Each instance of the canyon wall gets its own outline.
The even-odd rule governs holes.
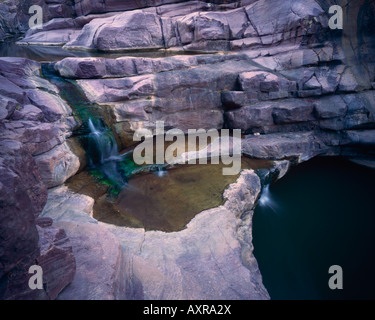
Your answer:
[[[76,49],[106,53],[151,50],[156,54],[170,52],[170,57],[67,58],[53,65],[60,77],[71,79],[85,94],[87,101],[98,104],[110,114],[108,123],[123,148],[133,144],[132,135],[138,127],[154,130],[156,121],[164,121],[167,128],[194,129],[241,129],[246,136],[243,141],[243,154],[256,158],[303,161],[318,155],[342,155],[368,161],[374,161],[375,130],[375,4],[371,1],[342,1],[310,0],[288,1],[279,0],[219,1],[85,1],[58,0],[52,1],[6,1],[0,4],[0,40],[16,35],[25,35],[19,44],[63,45],[67,50]],[[181,250],[168,256],[174,268],[161,267],[157,258],[153,257],[155,264],[150,268],[147,258],[154,247],[151,241],[144,242],[145,234],[121,230],[129,237],[124,239],[116,228],[101,225],[88,216],[91,200],[78,200],[61,188],[65,181],[85,166],[84,152],[73,136],[81,124],[57,88],[42,76],[40,63],[22,58],[0,58],[0,234],[0,297],[11,299],[47,299],[80,297],[97,299],[170,298],[153,287],[148,271],[159,275],[155,279],[169,286],[166,274],[186,269],[191,271],[176,280],[182,288],[200,272],[188,264],[188,247],[176,247]],[[254,291],[245,293],[239,283],[235,282],[241,293],[237,297],[230,289],[232,278],[222,285],[223,298],[268,298],[259,280],[257,267],[252,259],[251,239],[237,233],[239,225],[250,228],[251,208],[243,210],[247,219],[241,220],[228,201],[227,207],[216,209],[221,215],[232,211],[228,233],[237,232],[232,240],[236,250],[234,259],[229,253],[230,246],[222,253],[213,244],[216,238],[212,232],[208,236],[214,250],[211,257],[229,257],[240,264],[241,277],[253,285]],[[40,264],[46,270],[44,289],[40,291],[29,291],[27,285],[29,265]],[[45,24],[41,30],[28,30],[28,9],[31,3],[43,6]],[[344,5],[344,30],[330,30],[328,9],[331,4]],[[194,255],[208,280],[209,274],[202,252],[198,250]],[[98,273],[103,271],[103,278],[88,277],[86,260]],[[74,203],[67,207],[55,205],[61,197]],[[194,282],[195,297],[204,298],[201,287]],[[163,235],[146,234],[157,243]],[[206,212],[201,219],[211,221],[213,214]],[[199,229],[195,220],[190,230],[192,235]],[[111,285],[103,289],[99,281],[109,280]],[[173,298],[186,298],[182,289]],[[58,212],[54,225],[48,216]],[[123,277],[134,275],[136,280],[128,282]],[[215,298],[214,286],[208,296]],[[161,252],[168,252],[168,248],[160,245]],[[173,241],[184,239],[185,235],[179,235]],[[224,270],[229,275],[233,264]],[[49,189],[49,202],[45,209]]]

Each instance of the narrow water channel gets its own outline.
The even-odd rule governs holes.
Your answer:
[[[256,208],[253,223],[253,233],[254,253],[257,260],[263,277],[263,281],[272,299],[375,299],[375,293],[375,170],[365,168],[339,158],[322,158],[310,161],[293,168],[286,176],[269,187]],[[343,270],[343,290],[331,290],[327,284],[332,275],[327,272],[332,265],[340,265]]]

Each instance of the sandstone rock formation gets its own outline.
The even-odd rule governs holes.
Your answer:
[[[82,30],[77,38],[65,45],[75,47],[108,51],[147,48],[179,48],[185,50],[240,50],[226,55],[211,55],[177,56],[157,59],[129,57],[115,59],[95,58],[68,58],[56,64],[55,68],[61,76],[76,79],[78,84],[84,91],[89,101],[108,106],[113,118],[112,128],[124,146],[131,144],[133,132],[140,127],[153,129],[156,121],[164,120],[167,127],[177,127],[185,131],[189,128],[241,128],[245,134],[259,133],[264,134],[290,133],[301,132],[320,141],[320,151],[311,154],[339,154],[346,151],[339,148],[347,143],[345,130],[368,129],[374,122],[374,98],[372,88],[375,76],[373,57],[369,53],[374,44],[370,37],[358,39],[354,36],[335,33],[328,28],[327,3],[311,1],[289,2],[281,1],[276,5],[260,0],[244,4],[239,8],[230,7],[223,11],[202,12],[202,8],[195,12],[178,11],[180,4],[173,5],[175,16],[161,7],[126,12],[114,16],[91,20]],[[141,21],[145,17],[152,18],[153,28],[143,29],[146,33],[136,40],[147,42],[135,44],[129,30],[136,25],[130,21]],[[352,5],[348,13],[351,17],[357,13],[359,8],[370,14],[374,9],[370,4]],[[345,41],[356,42],[362,53],[361,61],[355,58]],[[106,34],[107,25],[111,33],[118,29],[123,40],[114,43]],[[291,151],[275,157],[280,158],[291,156]],[[273,140],[272,134],[269,138],[263,136],[261,141]],[[149,30],[157,33],[148,35]],[[100,24],[100,32],[95,31]]]
[[[98,223],[93,219],[87,220],[78,217],[86,214],[85,205],[75,205],[76,213],[69,209],[71,200],[67,198],[68,204],[58,201],[59,210],[66,210],[63,215],[55,215],[56,196],[60,195],[60,199],[64,199],[62,193],[55,189],[54,196],[50,197],[42,216],[53,216],[56,226],[65,228],[71,241],[77,262],[77,274],[73,282],[59,295],[58,299],[269,299],[268,294],[262,283],[257,263],[252,253],[251,222],[253,207],[261,188],[259,177],[251,170],[245,170],[239,179],[227,189],[224,195],[227,200],[225,205],[199,213],[187,226],[183,231],[171,233],[128,228]]]
[[[29,1],[10,0],[0,5],[0,41],[10,36],[26,34],[19,44],[61,45],[66,49],[101,52],[104,57],[67,58],[54,64],[54,68],[61,77],[70,79],[84,94],[88,103],[97,104],[108,114],[107,121],[122,148],[130,146],[136,128],[154,129],[156,121],[164,121],[167,128],[192,129],[241,129],[245,136],[242,142],[243,153],[254,158],[301,161],[320,155],[343,155],[370,166],[374,164],[375,126],[375,35],[373,31],[375,7],[372,1],[285,0],[201,1],[160,0],[156,1],[73,1],[69,0],[35,1],[45,9],[43,30],[27,30]],[[90,217],[94,200],[71,193],[62,184],[84,166],[85,160],[71,134],[80,124],[57,88],[41,76],[41,64],[22,58],[0,58],[0,230],[2,235],[0,243],[0,296],[12,299],[26,298],[53,299],[183,299],[263,299],[268,297],[252,252],[251,233],[252,209],[261,188],[260,178],[253,172],[247,171],[224,193],[228,199],[224,206],[205,211],[196,216],[183,231],[169,234],[104,225]],[[46,284],[43,291],[25,292],[27,267],[36,262],[46,268]],[[344,6],[344,30],[330,30],[328,9],[333,3]],[[150,50],[159,57],[124,56],[114,59],[105,54]],[[283,176],[289,167],[289,161],[278,163],[276,172]],[[52,217],[54,221],[36,219],[43,208],[43,218]],[[50,188],[46,207],[47,188]]]
[[[71,133],[72,127],[69,126],[70,108],[59,98],[56,88],[39,76],[40,65],[30,60],[19,58],[0,58],[1,99],[0,142],[1,147],[0,156],[0,207],[1,211],[0,218],[1,237],[0,246],[0,297],[8,299],[54,299],[73,279],[75,272],[75,259],[71,252],[72,248],[64,230],[52,227],[52,219],[49,223],[43,222],[43,228],[37,226],[38,218],[47,200],[47,187],[62,183],[78,170],[77,157],[69,150],[64,141]],[[44,290],[32,291],[28,285],[30,265],[40,265],[43,269]],[[59,159],[56,155],[63,146],[64,151]],[[71,124],[76,122],[72,119]],[[47,165],[52,162],[52,166]]]

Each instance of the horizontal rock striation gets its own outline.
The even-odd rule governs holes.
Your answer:
[[[199,1],[184,2],[136,10],[140,5],[127,12],[132,6],[132,2],[116,3],[118,10],[110,9],[111,3],[99,3],[104,8],[96,10],[91,2],[91,10],[85,13],[106,13],[101,17],[83,20],[81,16],[74,19],[65,18],[66,22],[64,27],[61,19],[53,20],[46,23],[46,28],[39,31],[28,33],[21,43],[30,44],[34,43],[57,44],[65,43],[65,48],[110,51],[170,48],[189,51],[210,51],[233,50],[277,44],[288,41],[294,43],[296,38],[312,42],[326,37],[328,25],[328,18],[324,11],[314,0],[301,0],[296,2],[280,1],[273,3],[265,0],[237,2],[233,6],[224,7],[214,4],[209,4]],[[114,15],[112,11],[125,11]],[[82,31],[76,32],[80,27]],[[263,18],[266,13],[268,18]]]
[[[163,58],[124,57],[116,59],[94,58],[67,58],[57,63],[55,67],[61,76],[76,80],[77,85],[85,92],[88,100],[106,106],[112,115],[112,127],[124,146],[132,144],[132,135],[137,128],[155,129],[155,121],[164,120],[167,127],[175,127],[185,131],[189,128],[222,128],[241,129],[246,135],[263,134],[262,142],[276,143],[277,134],[287,135],[288,139],[299,141],[299,137],[312,136],[319,142],[319,150],[310,154],[348,154],[347,131],[374,129],[374,97],[375,65],[373,57],[374,40],[365,27],[366,21],[352,26],[358,33],[341,34],[328,29],[327,3],[311,1],[281,2],[276,5],[260,0],[222,11],[199,11],[172,16],[166,15],[162,5],[155,14],[154,9],[129,11],[99,21],[95,19],[85,26],[77,39],[65,45],[108,51],[147,48],[181,48],[194,51],[233,50],[225,54],[176,56]],[[351,5],[348,18],[345,22],[349,25],[357,13],[362,9],[370,18],[375,9],[371,4],[359,3]],[[127,28],[135,26],[132,21],[150,20],[150,28],[141,27],[138,40],[145,43],[135,45]],[[263,154],[267,151],[243,150],[251,156],[281,159],[292,156],[291,152]],[[105,35],[102,43],[100,33],[106,34],[107,24],[111,33],[121,32],[121,36],[111,38]],[[352,152],[368,153],[368,149],[357,148]],[[297,152],[295,157],[308,159]],[[250,142],[257,138],[249,136]],[[151,30],[157,34],[148,34]],[[158,14],[160,19],[154,19]]]
[[[139,128],[154,130],[156,121],[165,121],[166,128],[193,129],[241,129],[245,136],[242,142],[243,153],[254,158],[301,161],[320,155],[345,155],[371,167],[375,156],[375,65],[374,4],[370,1],[334,1],[345,7],[344,30],[330,30],[328,26],[328,7],[334,2],[323,0],[274,1],[262,0],[234,1],[100,1],[40,0],[45,16],[43,30],[28,30],[21,44],[61,45],[65,48],[109,53],[128,51],[178,51],[179,55],[155,58],[124,56],[120,58],[66,58],[53,66],[61,77],[71,79],[85,95],[88,102],[99,104],[110,116],[108,121],[122,148],[132,145],[134,132]],[[85,165],[78,147],[71,134],[80,124],[56,88],[40,75],[41,64],[22,58],[0,58],[0,234],[0,296],[10,299],[196,299],[269,299],[252,252],[251,226],[252,210],[261,188],[261,181],[253,171],[246,171],[225,191],[226,205],[199,213],[182,232],[168,233],[104,225],[91,217],[93,200],[73,194],[61,185]],[[29,0],[16,8],[17,1],[8,1],[0,5],[0,21],[0,40],[27,30]],[[46,271],[44,290],[29,292],[25,275],[30,264],[41,264]],[[290,162],[280,162],[279,171],[285,174]],[[37,218],[44,206],[43,219]],[[53,227],[48,217],[55,219]]]

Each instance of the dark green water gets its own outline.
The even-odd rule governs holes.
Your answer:
[[[258,261],[265,285],[272,299],[375,299],[375,170],[364,168],[345,160],[336,158],[332,159],[323,158],[310,161],[293,169],[283,178],[270,187],[270,205],[258,205],[255,211],[253,229],[254,254]],[[343,270],[343,290],[330,290],[328,284],[331,275],[327,272],[331,265],[340,265]]]

